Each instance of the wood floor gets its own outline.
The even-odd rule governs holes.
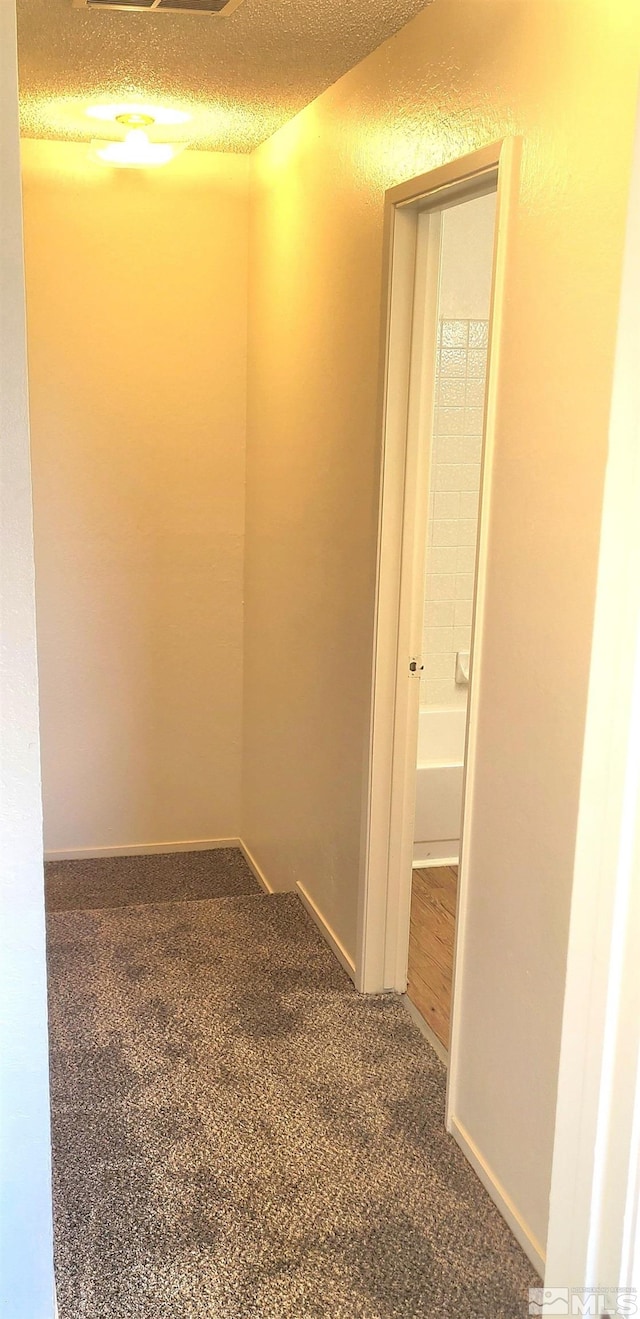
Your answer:
[[[413,870],[407,995],[447,1050],[449,1039],[458,869],[454,867],[443,866]]]

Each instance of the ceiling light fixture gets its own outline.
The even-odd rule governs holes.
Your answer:
[[[93,140],[91,145],[94,154],[101,162],[114,166],[133,168],[154,167],[165,165],[182,152],[186,144],[172,143],[152,143],[143,129],[134,129],[127,133],[123,141],[115,141]]]
[[[108,107],[100,106],[89,109],[88,114],[120,124],[128,130],[123,140],[109,141],[94,139],[91,144],[93,155],[103,163],[116,167],[137,168],[157,167],[167,164],[184,150],[187,144],[183,142],[151,142],[146,130],[157,122],[172,123],[183,122],[190,117],[185,113],[178,111],[156,111],[152,114],[149,107],[139,106],[122,106]]]

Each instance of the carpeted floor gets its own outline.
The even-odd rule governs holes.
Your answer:
[[[60,1319],[440,1319],[525,1319],[534,1272],[455,1144],[443,1131],[445,1070],[394,997],[360,998],[294,895],[266,896],[259,891],[237,896],[237,856],[230,865],[229,896],[205,897],[184,855],[177,858],[174,884],[164,857],[160,892],[176,899],[182,884],[197,900],[97,907],[103,866],[107,899],[131,884],[132,862],[71,863],[76,871],[50,877],[55,901],[63,878],[65,910],[49,913],[50,1010],[57,1279]],[[191,854],[199,871],[203,854]]]
[[[198,900],[249,894],[259,895],[262,891],[240,850],[236,848],[220,849],[194,852],[106,858],[94,860],[49,862],[46,866],[46,900],[48,911],[113,907],[181,900]]]

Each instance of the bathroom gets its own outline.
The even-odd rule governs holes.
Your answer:
[[[441,219],[431,434],[422,439],[429,446],[427,536],[425,559],[410,948],[408,996],[444,1051],[448,1046],[457,899],[457,881],[461,843],[466,741],[480,506],[488,501],[488,482],[482,496],[484,418],[493,266],[496,196],[493,191],[442,210]]]

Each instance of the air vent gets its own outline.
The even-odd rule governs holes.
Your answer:
[[[116,10],[124,12],[159,12],[201,14],[220,16],[227,16],[240,5],[241,0],[73,0],[74,7],[101,10]]]

